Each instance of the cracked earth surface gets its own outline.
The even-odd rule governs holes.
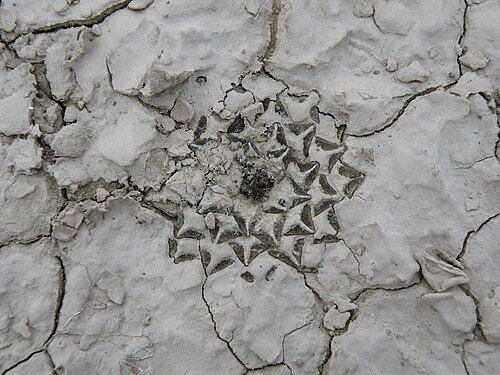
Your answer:
[[[213,0],[2,0],[0,4],[0,374],[245,374],[262,375],[329,374],[500,374],[500,186],[498,101],[500,97],[499,1],[493,0],[346,0],[340,1],[256,0],[227,1]]]

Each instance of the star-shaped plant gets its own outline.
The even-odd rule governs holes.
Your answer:
[[[284,92],[272,99],[258,101],[229,113],[224,113],[225,120],[215,114],[209,119],[212,132],[205,132],[208,128],[206,122],[197,132],[197,137],[191,145],[195,160],[185,167],[188,171],[183,175],[202,176],[202,191],[197,200],[182,200],[171,243],[170,255],[179,261],[201,257],[206,268],[211,272],[215,272],[238,260],[246,266],[261,253],[265,251],[300,268],[300,254],[306,240],[311,243],[338,241],[337,233],[340,229],[333,206],[343,199],[351,197],[365,178],[362,174],[339,160],[347,148],[339,137],[332,116],[319,114],[318,106],[320,99],[315,91],[306,96],[295,97]],[[182,192],[199,191],[189,180],[183,186],[174,185],[180,180],[171,179],[165,184],[182,196]]]

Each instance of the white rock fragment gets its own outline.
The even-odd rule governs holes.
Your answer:
[[[193,141],[194,135],[193,130],[179,129],[170,133],[167,139],[165,144],[167,152],[171,155],[175,157],[185,157],[191,153],[191,149],[187,146]]]
[[[143,21],[135,31],[128,34],[124,37],[124,42],[117,48],[111,52],[107,59],[107,65],[112,77],[112,84],[114,89],[125,94],[134,95],[138,94],[140,89],[144,86],[145,78],[148,71],[147,66],[152,64],[155,58],[150,50],[157,43],[160,30],[154,22],[148,21]]]
[[[77,106],[73,105],[68,105],[70,106],[67,106],[65,111],[64,112],[64,122],[75,122],[78,117],[79,112],[80,114],[80,110]]]
[[[194,115],[194,111],[192,107],[188,102],[181,98],[178,98],[175,103],[175,104],[170,113],[170,116],[174,121],[182,123],[188,123],[192,119]]]
[[[74,237],[84,218],[83,210],[79,205],[70,204],[64,208],[64,210],[52,221],[52,236],[57,239],[61,241],[67,241]]]
[[[77,231],[76,229],[56,223],[53,225],[53,229],[52,234],[54,238],[60,241],[67,241],[74,237],[76,235]]]
[[[349,312],[341,312],[333,306],[327,312],[324,317],[323,323],[326,328],[333,331],[337,329],[341,329],[344,328],[351,315]]]
[[[42,164],[42,155],[43,151],[41,147],[39,147],[33,138],[30,137],[25,139],[16,138],[9,146],[7,150],[6,159],[7,166],[13,168],[14,172],[26,174],[32,174],[34,169],[40,168]]]
[[[417,61],[413,61],[412,63],[405,67],[401,68],[395,73],[395,77],[400,81],[405,83],[416,82],[423,82],[427,81],[430,76],[430,72]]]
[[[80,9],[80,16],[85,19],[85,18],[89,18],[91,17],[93,13],[93,9],[89,8],[91,7],[82,6]]]
[[[54,136],[50,142],[50,146],[55,152],[59,156],[75,158],[81,156],[89,147],[91,143],[91,139],[88,133],[89,132],[88,128],[82,123],[72,123],[74,124],[69,124],[61,128]]]
[[[240,110],[240,115],[248,119],[251,125],[253,125],[255,121],[257,116],[263,114],[264,112],[264,107],[263,105],[260,101],[259,103],[255,103],[248,106]]]
[[[68,11],[69,9],[69,5],[67,1],[68,0],[57,0],[55,1],[54,2],[52,8],[55,13],[60,16],[64,16]]]
[[[479,93],[483,93],[491,98],[493,90],[490,83],[485,79],[472,72],[466,72],[461,76],[456,85],[453,86],[449,91],[452,93],[466,98],[473,94]]]
[[[474,211],[479,209],[480,205],[480,195],[472,193],[466,198],[465,204],[466,210],[469,211]]]
[[[396,71],[398,67],[398,63],[396,60],[392,59],[387,59],[385,69],[389,72],[394,72]]]
[[[154,0],[133,0],[126,6],[130,9],[136,11],[144,10],[154,2]]]
[[[398,0],[391,0],[387,1],[379,0],[374,3],[374,18],[376,23],[383,33],[384,32],[400,35],[407,35],[415,24],[415,20],[411,10],[400,1]]]
[[[355,0],[353,3],[352,7],[352,11],[355,16],[361,18],[367,18],[372,16],[374,12],[374,0]]]
[[[158,116],[157,118],[156,116],[156,121],[161,125],[161,129],[167,134],[171,132],[175,129],[176,125],[175,121],[172,118],[164,116]]]
[[[205,223],[207,228],[211,230],[215,229],[216,222],[215,219],[215,215],[212,213],[208,213],[205,217]]]
[[[225,118],[229,118],[233,117],[238,114],[241,109],[247,107],[253,103],[253,95],[248,91],[241,92],[237,90],[231,90],[227,95],[224,101],[224,110],[228,112]]]
[[[97,202],[102,202],[111,194],[105,189],[100,187],[96,189],[96,192],[95,197]]]
[[[459,58],[460,62],[467,67],[474,71],[481,69],[483,69],[488,65],[489,61],[489,59],[483,54],[477,51],[475,52],[467,52]]]
[[[212,112],[215,113],[219,114],[220,113],[224,110],[224,102],[222,101],[217,101],[212,107]]]
[[[421,271],[425,279],[434,290],[441,292],[457,285],[465,284],[469,281],[467,275],[460,269],[431,254],[423,252],[419,252],[415,256],[421,267]]]
[[[92,33],[96,36],[98,36],[102,35],[102,29],[100,25],[96,24],[94,25],[93,25],[91,29]]]

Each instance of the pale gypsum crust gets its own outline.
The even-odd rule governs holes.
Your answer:
[[[498,2],[491,0],[346,0],[342,1],[256,0],[231,1],[89,0],[0,0],[0,367],[1,374],[267,374],[492,374],[500,372],[499,257],[500,168],[497,108],[499,83]]]

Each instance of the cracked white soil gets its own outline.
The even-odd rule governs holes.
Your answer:
[[[234,375],[395,374],[500,374],[500,152],[498,110],[500,95],[500,0],[0,0],[0,375],[85,374]]]

